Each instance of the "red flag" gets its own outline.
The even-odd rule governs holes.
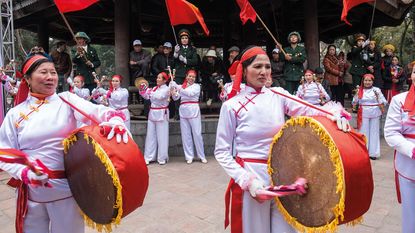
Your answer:
[[[240,13],[240,18],[242,22],[243,26],[248,20],[251,20],[254,24],[256,21],[256,12],[248,0],[236,0],[241,10]]]
[[[197,7],[190,3],[184,0],[166,0],[166,3],[168,12],[170,19],[171,25],[175,26],[181,24],[193,24],[197,22],[198,21],[202,27],[205,33],[205,34],[209,36],[209,31],[204,21],[204,19],[201,13]]]
[[[54,0],[57,7],[60,12],[63,13],[82,10],[99,1],[100,0]]]
[[[342,22],[343,21],[347,24],[351,26],[351,23],[347,20],[347,16],[349,11],[350,10],[354,7],[361,4],[375,1],[373,0],[343,0],[343,8],[341,18]]]

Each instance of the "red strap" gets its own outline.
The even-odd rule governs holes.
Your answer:
[[[17,206],[16,209],[16,216],[15,223],[16,233],[23,233],[24,218],[27,212],[28,192],[28,186],[24,184],[22,181],[18,189]]]
[[[99,125],[99,122],[95,119],[90,116],[83,111],[78,108],[71,103],[65,99],[63,97],[59,96],[62,100],[64,102],[70,106],[72,108],[81,114],[85,117],[93,122],[94,124]]]
[[[383,104],[361,104],[358,106],[380,106]]]
[[[317,110],[327,114],[333,116],[333,113],[329,112],[325,110],[315,106],[309,103],[299,99],[297,99],[291,96],[289,96],[279,92],[272,89],[269,89],[276,94],[277,94],[292,100],[307,106],[309,107]]]
[[[231,212],[231,229],[231,233],[242,233],[242,218],[243,196],[244,192],[238,184],[232,178],[228,185],[225,195],[225,219],[224,224],[225,230],[229,225],[230,221],[229,220],[229,212]],[[243,167],[245,162],[267,164],[267,160],[261,159],[245,158],[241,158],[237,156],[235,160],[239,164]],[[232,203],[231,200],[231,195],[232,197]],[[230,210],[231,207],[231,211]]]
[[[180,103],[181,105],[184,104],[199,104],[199,102],[197,101],[185,101]]]
[[[415,139],[415,134],[403,134],[404,137],[407,138]]]

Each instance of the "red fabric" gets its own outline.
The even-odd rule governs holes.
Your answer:
[[[257,14],[255,10],[249,2],[248,0],[236,0],[237,3],[241,10],[240,13],[240,18],[242,22],[243,26],[248,20],[251,20],[252,23],[255,23]]]
[[[374,2],[374,0],[343,0],[343,8],[341,17],[341,21],[343,21],[347,24],[351,26],[351,24],[347,19],[348,12],[354,7],[361,4],[370,2]]]
[[[206,35],[209,36],[209,31],[204,21],[204,19],[201,13],[197,7],[190,3],[184,0],[166,0],[166,3],[168,12],[170,19],[171,25],[174,26],[182,24],[193,24],[197,22],[198,21],[202,27]]]
[[[195,70],[191,69],[187,71],[186,75],[192,74],[196,76],[197,76],[197,74]],[[182,87],[183,89],[187,88],[188,83],[187,80],[182,84]]]
[[[228,99],[230,99],[236,95],[240,90],[240,86],[242,81],[243,75],[243,68],[242,63],[247,60],[255,56],[260,54],[267,55],[265,51],[262,48],[258,47],[253,47],[245,51],[240,60],[241,61],[235,61],[232,66],[231,69],[235,64],[236,68],[236,72],[231,91],[228,95]]]
[[[57,7],[60,12],[63,13],[69,12],[78,11],[82,10],[99,1],[97,0],[54,0]]]
[[[337,129],[337,125],[327,118],[320,116],[314,117],[326,130],[334,141],[337,148],[339,150],[342,162],[345,193],[345,205],[344,220],[338,224],[341,224],[349,222],[361,216],[369,209],[372,199],[374,186],[371,165],[363,134],[361,134],[353,130],[351,132],[345,133]]]
[[[61,99],[72,108],[81,114],[88,119],[92,121],[92,123],[97,124],[95,125],[99,125],[99,122],[95,119],[91,117],[91,116],[87,114],[83,111],[78,108],[62,97],[60,96]]]
[[[243,228],[242,227],[242,218],[243,196],[244,192],[238,184],[232,178],[228,185],[225,195],[225,223],[224,221],[225,230],[229,225],[230,221],[229,220],[229,212],[231,212],[231,233],[242,233]],[[245,158],[243,159],[237,156],[236,158],[236,162],[243,167],[245,162],[258,163],[267,164],[267,160]],[[231,200],[231,195],[232,197],[232,203]]]
[[[405,100],[403,107],[403,109],[405,112],[409,112],[408,116],[413,117],[415,114],[415,84],[412,84],[406,97]]]

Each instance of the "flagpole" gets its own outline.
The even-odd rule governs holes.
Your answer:
[[[58,10],[65,23],[71,34],[74,41],[76,42],[75,34],[74,34],[73,30],[70,25],[63,13]]]
[[[174,40],[175,38],[176,45],[178,45],[178,42],[174,27],[171,23],[172,30],[174,35]],[[170,23],[171,22],[170,15],[169,6],[168,8],[167,0],[165,0],[165,3],[167,10],[169,18]]]
[[[259,20],[265,28],[266,30],[272,38],[277,46],[280,47],[280,48],[284,55],[287,55],[283,48],[281,47],[283,46],[279,46],[277,45],[281,45],[273,35],[266,25],[258,14],[257,12],[256,15]]]

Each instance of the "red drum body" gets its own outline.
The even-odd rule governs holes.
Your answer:
[[[111,224],[119,224],[121,219],[142,205],[147,191],[149,179],[147,167],[142,154],[135,142],[130,138],[127,144],[122,142],[118,144],[115,139],[109,140],[100,134],[100,126],[87,126],[75,130],[72,135],[64,140],[65,161],[65,170],[70,188],[75,199],[83,213],[85,220],[89,226],[102,230],[111,231]]]
[[[373,180],[370,161],[366,147],[364,135],[354,132],[345,133],[337,129],[337,125],[325,117],[299,117],[288,120],[273,140],[270,151],[269,162],[269,172],[273,185],[292,183],[299,177],[304,177],[308,182],[308,193],[302,196],[293,195],[276,199],[278,208],[287,221],[300,232],[334,232],[340,224],[348,223],[353,224],[361,222],[361,216],[370,208],[373,192]]]

